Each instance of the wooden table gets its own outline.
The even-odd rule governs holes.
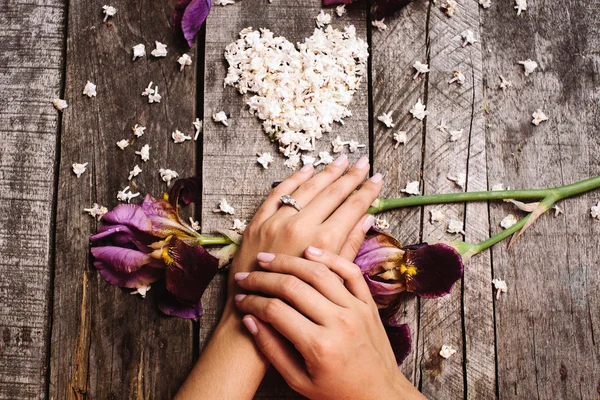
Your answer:
[[[187,49],[174,41],[170,28],[174,1],[112,0],[119,13],[103,25],[102,1],[16,0],[0,4],[0,254],[0,399],[166,399],[172,397],[193,364],[219,317],[225,276],[219,275],[205,295],[205,316],[197,323],[162,316],[154,305],[152,290],[146,300],[106,284],[89,264],[88,235],[96,230],[96,221],[81,211],[95,202],[111,207],[117,205],[116,192],[126,186],[128,171],[138,162],[144,171],[134,181],[136,190],[159,195],[166,187],[158,175],[158,168],[171,168],[183,175],[203,175],[202,206],[196,211],[204,232],[229,225],[231,220],[211,212],[223,196],[238,209],[236,216],[249,220],[273,183],[289,174],[278,155],[274,166],[264,171],[255,161],[258,150],[277,153],[235,89],[222,87],[225,74],[224,48],[245,27],[266,27],[296,43],[312,33],[320,1],[244,0],[232,6],[214,8],[196,45],[189,52],[195,64],[180,73],[176,59]],[[352,23],[371,46],[370,74],[352,103],[353,116],[331,134],[370,144],[366,150],[350,155],[352,160],[368,152],[375,172],[387,172],[383,196],[396,196],[409,180],[419,180],[424,194],[459,191],[447,173],[467,173],[467,191],[483,190],[499,182],[513,188],[539,188],[569,183],[600,174],[600,19],[598,0],[556,1],[530,0],[526,11],[517,19],[512,0],[494,0],[491,9],[482,9],[475,0],[462,0],[454,18],[447,18],[437,6],[418,0],[386,22],[388,30],[380,32],[370,26],[367,6],[354,6],[344,18],[333,17],[335,28]],[[590,207],[600,199],[597,191],[561,203],[563,216],[544,215],[510,251],[503,243],[467,262],[464,277],[449,296],[434,300],[411,299],[403,306],[401,319],[410,325],[414,348],[401,370],[431,399],[600,399],[600,223],[590,217]],[[500,230],[499,221],[515,208],[499,202],[435,206],[448,216],[465,221],[467,241],[479,241]],[[428,221],[431,206],[387,213],[392,232],[405,243],[458,239]],[[131,46],[143,42],[150,52],[156,39],[168,45],[168,57],[131,60]],[[169,133],[178,128],[189,134],[195,117],[205,118],[205,130],[199,141],[174,144]],[[256,396],[274,399],[295,397],[273,373]],[[137,123],[147,127],[146,134],[123,152],[114,145],[119,139],[132,138],[131,127]],[[160,104],[150,104],[139,94],[153,80],[164,96]],[[413,119],[408,111],[420,97],[430,113],[423,122]],[[442,119],[452,129],[464,129],[463,139],[453,143],[437,127]],[[494,276],[507,280],[509,291],[497,301],[490,281]],[[431,72],[423,78],[413,79],[413,62],[428,62]],[[397,127],[391,131],[376,120],[376,116],[391,110]],[[212,122],[210,116],[221,109],[231,115],[229,128]],[[150,162],[143,163],[132,153],[144,144],[152,145]],[[527,78],[518,60],[535,59],[541,66]],[[531,113],[540,107],[551,119],[537,127],[531,124]],[[392,132],[408,130],[408,142],[394,150]],[[447,361],[437,355],[442,344],[451,344],[459,351]],[[98,85],[98,96],[92,99],[81,95],[87,79]],[[463,49],[460,34],[470,28],[479,41]],[[67,98],[70,107],[60,114],[50,104],[54,97]],[[77,180],[70,167],[75,162],[89,162],[88,170]],[[447,83],[455,69],[465,72],[466,82],[461,86]],[[498,89],[501,74],[514,83],[506,92]],[[320,142],[320,149],[331,148],[327,139]]]

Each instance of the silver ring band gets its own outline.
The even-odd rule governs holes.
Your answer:
[[[284,206],[285,205],[286,205],[294,207],[297,211],[301,211],[302,207],[302,206],[299,205],[295,199],[288,195],[282,195],[280,198],[280,199]]]

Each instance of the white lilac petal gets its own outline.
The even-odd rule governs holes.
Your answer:
[[[172,180],[176,179],[180,176],[179,175],[176,171],[169,169],[164,169],[160,168],[159,171],[162,180],[167,183],[167,187],[169,187],[171,183]]]
[[[361,144],[357,141],[353,140],[350,140],[348,144],[350,152],[353,153],[360,148],[365,148],[366,146],[365,144]]]
[[[435,209],[431,209],[430,212],[430,218],[431,224],[434,224],[436,222],[441,222],[445,219],[445,215],[439,210]]]
[[[159,89],[158,86],[155,86],[153,93],[154,94],[148,94],[148,97],[149,103],[160,103],[162,97],[158,92]]]
[[[479,4],[483,7],[482,8],[486,9],[491,7],[491,0],[479,0]]]
[[[347,5],[343,4],[336,7],[336,11],[335,11],[338,16],[338,17],[342,17],[347,11],[345,7]]]
[[[343,141],[339,135],[331,142],[333,149],[333,153],[339,153],[343,151],[345,145],[349,144],[351,142]]]
[[[178,130],[174,130],[176,131],[172,132],[172,138],[176,144],[182,143],[186,141],[187,140],[192,140],[192,137],[184,134],[184,133]]]
[[[190,56],[188,54],[184,54],[180,57],[179,57],[177,61],[180,65],[180,72],[182,72],[184,70],[185,66],[189,66],[192,64],[192,60]]]
[[[560,214],[564,214],[564,212],[557,204],[553,205],[552,209],[554,209],[554,217],[558,217]]]
[[[129,172],[128,180],[131,181],[133,178],[134,177],[138,176],[142,171],[142,169],[136,164],[133,169]]]
[[[117,10],[115,7],[109,5],[105,5],[101,8],[103,8],[103,12],[105,15],[103,22],[107,22],[108,18],[113,16],[116,14]]]
[[[266,153],[257,153],[258,159],[257,157],[257,162],[262,165],[264,169],[268,168],[270,164],[274,162],[274,157],[268,152],[264,152]]]
[[[196,118],[196,120],[192,122],[192,124],[195,130],[194,139],[194,141],[196,141],[202,131],[203,125],[203,121],[198,118]]]
[[[541,122],[549,120],[547,119],[549,118],[545,115],[541,109],[537,109],[532,115],[532,124],[535,124],[533,125],[538,126]]]
[[[214,3],[216,5],[226,6],[227,5],[233,5],[235,2],[232,0],[215,0]]]
[[[504,76],[501,75],[499,76],[501,81],[499,85],[499,88],[503,90],[503,91],[510,87],[512,87],[512,82],[507,80]]]
[[[142,160],[142,161],[146,162],[149,160],[150,154],[150,146],[147,144],[140,149],[140,151],[135,151],[135,154],[140,156]]]
[[[528,76],[535,71],[534,70],[538,67],[538,63],[530,59],[528,59],[524,61],[518,61],[518,64],[522,65],[524,69],[524,76]]]
[[[138,58],[144,57],[146,55],[145,46],[144,44],[133,45],[133,54],[132,61],[134,61]]]
[[[142,93],[142,96],[148,96],[154,94],[154,89],[152,89],[153,84],[152,80],[147,87],[146,87]]]
[[[423,120],[428,113],[425,109],[427,107],[421,102],[421,98],[419,98],[416,104],[411,108],[410,112],[413,116],[415,118],[419,120]]]
[[[473,31],[469,30],[465,30],[461,35],[461,37],[463,40],[462,47],[466,47],[467,45],[471,45],[477,42],[474,35]]]
[[[72,166],[73,173],[79,178],[86,170],[88,163],[73,163]]]
[[[129,141],[125,139],[123,139],[116,143],[116,145],[122,150],[123,150],[130,145]]]
[[[192,217],[189,217],[190,225],[191,228],[196,231],[200,231],[201,228],[199,222],[194,220]]]
[[[214,122],[219,123],[219,122],[223,124],[224,126],[228,126],[228,121],[227,123],[228,118],[225,112],[223,111],[222,111],[215,113],[212,117]]]
[[[234,219],[232,228],[231,229],[238,232],[239,233],[243,233],[245,230],[247,226],[246,220]]]
[[[321,10],[319,14],[315,17],[316,24],[318,28],[322,28],[326,25],[332,24],[331,23],[332,18],[330,14],[326,13],[322,10]]]
[[[454,142],[460,139],[463,135],[464,129],[459,129],[461,130],[452,130],[449,132],[450,136],[449,140],[451,141],[449,142]]]
[[[527,0],[515,0],[515,5],[514,7],[517,11],[516,15],[519,16],[521,15],[522,11],[528,10],[527,9]]]
[[[436,127],[436,129],[440,130],[442,132],[447,133],[448,126],[447,126],[445,121],[443,118],[440,123]]]
[[[301,155],[297,153],[297,154],[290,155],[286,161],[284,162],[284,166],[285,166],[292,169],[292,170],[296,170],[298,167],[301,161]]]
[[[445,10],[445,12],[448,17],[452,17],[455,13],[458,7],[458,3],[454,0],[449,0],[445,2],[444,2],[441,7]]]
[[[59,111],[62,111],[68,107],[68,104],[66,100],[57,98],[53,100],[53,104],[55,108]]]
[[[151,288],[151,286],[149,285],[141,286],[137,288],[129,294],[134,295],[138,294],[143,298],[145,298],[147,293]]]
[[[458,70],[453,70],[452,72],[453,76],[448,82],[448,84],[451,84],[455,82],[460,85],[463,85],[466,79],[465,75],[460,71]]]
[[[600,220],[600,200],[596,205],[591,207],[590,213],[591,217]]]
[[[430,72],[430,70],[428,66],[428,64],[422,63],[421,62],[417,60],[413,65],[413,67],[416,71],[415,76],[414,74],[413,79],[416,79],[420,74],[424,74]]]
[[[451,346],[449,345],[443,345],[439,353],[442,358],[447,359],[453,355],[458,351]]]
[[[491,189],[493,191],[502,191],[506,190],[506,189],[503,183],[496,183],[498,184],[494,184]]]
[[[139,191],[138,193],[132,193],[130,190],[130,186],[126,186],[123,190],[117,192],[117,200],[124,202],[130,203],[131,199],[132,199],[139,196],[140,195]]]
[[[372,21],[372,26],[376,28],[380,31],[383,31],[387,29],[387,25],[384,23],[384,19],[380,19],[382,20],[376,20]]]
[[[312,165],[315,163],[316,159],[314,156],[308,155],[302,155],[301,158],[303,165]]]
[[[95,97],[97,94],[96,90],[97,86],[93,83],[88,80],[85,86],[83,91],[83,95],[86,95],[91,98],[91,97]]]
[[[151,52],[152,56],[157,57],[166,57],[167,53],[167,45],[164,44],[158,41],[155,41],[155,44],[156,48]]]
[[[421,193],[419,187],[419,181],[410,181],[412,182],[408,182],[405,188],[400,191],[410,195],[420,195]]]
[[[392,116],[392,111],[390,111],[387,113],[382,114],[377,117],[378,121],[382,122],[387,128],[392,128],[396,125],[393,122]]]
[[[507,284],[505,281],[497,278],[492,279],[492,283],[497,292],[496,295],[496,299],[499,300],[502,293],[507,293],[507,288],[508,290]]]
[[[377,228],[382,230],[386,230],[390,228],[390,224],[388,222],[385,218],[377,217],[376,216],[375,222],[374,220],[373,226]]]
[[[83,211],[88,213],[92,218],[96,218],[100,220],[102,216],[108,212],[107,208],[96,203],[93,203],[92,207],[83,209]]]
[[[454,182],[458,187],[464,190],[466,185],[466,174],[464,173],[459,173],[455,176],[454,176],[449,173],[447,176],[447,179]]]
[[[500,225],[502,228],[507,229],[515,225],[518,221],[516,217],[512,214],[509,214],[501,220]]]
[[[327,165],[330,164],[334,161],[333,155],[332,157],[329,152],[323,151],[319,153],[319,160],[315,163],[312,165],[317,166],[321,164]]]
[[[448,233],[455,234],[465,234],[464,230],[464,226],[462,221],[454,220],[455,219],[450,219],[448,224],[447,231]]]
[[[215,209],[214,212],[220,213],[219,212],[230,214],[233,215],[235,212],[235,208],[228,204],[227,200],[224,198],[222,198],[219,204],[219,209]]]
[[[393,134],[393,138],[396,143],[395,142],[394,148],[397,149],[400,144],[406,144],[407,140],[407,132],[405,131],[399,131]]]
[[[132,127],[133,134],[138,138],[144,135],[144,131],[146,130],[146,127],[141,126],[137,124],[136,125]]]

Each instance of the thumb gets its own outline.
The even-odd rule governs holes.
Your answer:
[[[354,227],[349,234],[340,252],[340,256],[350,261],[354,261],[354,260],[364,241],[366,233],[371,227],[375,219],[373,215],[364,215]]]

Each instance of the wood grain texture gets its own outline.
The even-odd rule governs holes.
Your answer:
[[[490,52],[484,56],[487,85],[486,99],[490,112],[487,118],[487,151],[490,183],[502,182],[513,188],[556,186],[600,174],[598,86],[600,59],[597,51],[600,26],[598,1],[567,1],[558,8],[549,8],[546,2],[531,2],[521,18],[516,18],[512,9],[496,5],[482,15],[484,44]],[[565,212],[557,218],[546,214],[509,250],[504,244],[493,247],[494,276],[507,280],[509,292],[495,303],[497,327],[499,398],[572,399],[597,399],[600,394],[600,351],[598,337],[600,286],[598,239],[600,225],[589,217],[590,206],[598,200],[598,191],[560,203]],[[497,233],[499,221],[515,208],[493,204],[491,216],[492,231]],[[540,67],[527,78],[518,62],[528,58],[538,61]],[[537,127],[531,124],[531,114],[540,107],[550,119]],[[504,92],[498,90],[499,74],[513,82],[514,87]]]
[[[142,195],[132,202],[140,202],[147,191],[159,198],[167,187],[158,174],[159,168],[171,168],[184,177],[195,173],[195,143],[174,144],[170,133],[177,128],[190,135],[195,114],[196,94],[196,68],[188,68],[180,73],[176,60],[186,49],[175,44],[171,30],[172,2],[134,1],[115,1],[111,3],[119,11],[107,24],[102,23],[102,3],[97,1],[69,2],[69,10],[65,98],[71,103],[64,114],[61,139],[56,240],[55,277],[50,386],[50,399],[171,398],[191,368],[193,361],[193,328],[191,322],[163,316],[155,304],[155,294],[151,290],[145,300],[106,283],[90,265],[88,254],[88,235],[96,230],[96,222],[81,210],[96,202],[111,208],[117,205],[116,193],[128,185],[127,175],[136,163],[144,170],[130,185]],[[141,93],[151,80],[163,96],[160,103],[151,105]],[[149,56],[156,40],[168,45],[168,56],[162,59]],[[132,63],[132,45],[146,44],[147,56]],[[78,180],[70,169],[73,162],[89,162],[88,169]],[[87,79],[97,85],[97,97],[90,98],[81,94]],[[145,144],[151,145],[150,160],[144,164],[135,153]],[[136,124],[146,126],[145,135],[138,139],[133,136],[131,127]],[[115,143],[124,138],[135,142],[122,152]],[[196,53],[193,48],[190,54],[196,63]]]
[[[0,3],[0,24],[3,28],[0,34],[0,134],[2,138],[0,146],[0,255],[0,328],[2,335],[0,346],[0,399],[44,399],[47,383],[47,358],[49,338],[49,310],[51,273],[52,219],[53,206],[56,138],[58,133],[59,114],[52,105],[52,99],[60,95],[61,88],[64,39],[64,9],[62,0],[42,0],[30,2],[17,1]]]
[[[249,221],[269,191],[273,182],[285,179],[292,171],[283,165],[284,157],[279,154],[275,145],[271,144],[258,119],[248,113],[244,98],[232,87],[223,88],[223,80],[226,75],[227,63],[223,57],[225,46],[238,38],[239,31],[247,27],[270,29],[277,36],[283,36],[293,43],[301,42],[312,34],[315,28],[314,19],[320,11],[320,1],[274,1],[271,5],[261,0],[245,0],[230,6],[213,8],[207,20],[205,49],[206,59],[204,109],[205,123],[203,153],[203,195],[202,228],[206,233],[218,228],[230,228],[234,217]],[[317,149],[331,151],[330,141],[338,134],[345,140],[354,139],[362,143],[368,143],[368,97],[367,80],[365,75],[360,91],[356,93],[351,105],[352,117],[346,119],[344,126],[335,126],[333,131],[317,142]],[[225,292],[226,275],[218,275],[203,297],[205,313],[201,321],[200,339],[202,348],[210,336],[221,314]],[[269,372],[257,394],[257,398],[281,399],[298,397],[277,374]],[[347,15],[341,18],[334,15],[332,25],[336,28],[342,28],[349,24],[355,25],[358,35],[366,40],[366,14],[364,9],[350,8]],[[226,198],[236,210],[235,217],[213,213],[221,198]],[[275,156],[275,161],[266,171],[256,161],[256,153],[270,151]],[[230,118],[228,127],[212,122],[211,115],[224,110]],[[348,154],[351,161],[358,159],[367,150]]]

